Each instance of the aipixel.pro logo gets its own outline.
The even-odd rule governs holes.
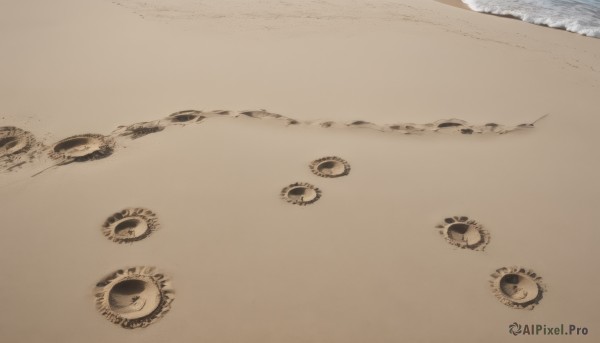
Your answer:
[[[584,335],[582,336],[588,335],[589,331],[587,327],[580,327],[576,325],[570,324],[569,325],[561,324],[557,326],[550,326],[543,324],[521,324],[514,322],[509,325],[509,333],[515,336],[520,335],[542,335],[546,336],[553,335],[577,335],[575,336]]]

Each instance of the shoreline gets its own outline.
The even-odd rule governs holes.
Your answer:
[[[566,27],[553,27],[546,24],[537,24],[528,22],[519,17],[513,15],[503,14],[497,14],[486,12],[482,12],[476,11],[472,9],[467,5],[460,0],[436,0],[437,2],[445,4],[454,7],[463,9],[477,13],[515,20],[528,24],[557,30],[564,31],[569,33],[576,34],[583,37],[590,38],[594,38],[599,39],[592,36],[588,36],[580,33],[567,30]]]

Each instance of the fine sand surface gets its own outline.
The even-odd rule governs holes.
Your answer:
[[[600,40],[456,8],[433,0],[297,1],[24,0],[0,3],[0,127],[0,143],[0,271],[0,342],[21,342],[506,342],[517,340],[507,330],[512,323],[581,326],[590,329],[586,337],[530,336],[527,342],[597,341],[600,275],[597,271],[600,212],[599,112],[600,74]],[[343,160],[319,167],[326,177],[317,174],[313,162],[327,156]],[[284,193],[284,188],[297,183],[305,188]]]

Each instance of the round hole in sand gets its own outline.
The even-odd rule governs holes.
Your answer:
[[[483,250],[489,241],[489,234],[481,225],[465,216],[453,216],[455,217],[444,218],[444,224],[436,226],[441,230],[439,231],[450,244],[463,248],[474,250]]]
[[[317,168],[321,173],[329,175],[338,175],[344,172],[344,167],[342,163],[335,161],[327,161],[320,163],[317,167]]]
[[[289,185],[282,190],[281,194],[284,199],[289,202],[294,204],[303,205],[310,204],[316,201],[320,198],[321,194],[320,190],[312,185],[307,183],[297,183]]]
[[[136,267],[120,270],[106,277],[97,284],[95,291],[95,300],[98,311],[110,321],[129,329],[147,326],[163,316],[167,313],[174,298],[169,279],[163,273],[156,273],[153,267]]]
[[[80,155],[81,153],[89,151],[91,147],[90,146],[93,142],[91,138],[87,137],[76,137],[64,140],[58,143],[54,147],[54,151],[60,153],[67,153],[70,155]]]
[[[310,168],[313,173],[319,176],[326,177],[338,177],[348,175],[350,170],[350,166],[347,161],[341,158],[334,156],[325,157],[315,160],[310,164]]]
[[[28,132],[15,127],[0,127],[0,157],[2,157],[18,153],[24,153],[30,150],[34,141],[32,134]]]
[[[526,303],[536,298],[539,292],[536,282],[528,276],[517,274],[505,274],[500,280],[500,289],[502,293],[512,301],[519,303]]]
[[[83,161],[102,158],[108,156],[113,153],[112,144],[112,140],[101,135],[93,134],[85,134],[70,137],[60,141],[53,146],[50,156],[56,159],[72,158],[77,161]]]
[[[141,208],[128,208],[114,214],[106,220],[102,228],[104,235],[111,240],[118,243],[124,243],[137,241],[145,238],[150,235],[153,231],[157,230],[159,226],[158,220],[155,214],[149,210]]]
[[[542,278],[532,271],[524,268],[512,267],[506,267],[498,269],[492,276],[490,283],[493,292],[500,301],[506,305],[514,308],[527,309],[532,309],[542,298],[545,291],[545,286],[542,282]]]
[[[133,238],[138,237],[146,233],[148,229],[148,225],[146,224],[145,220],[141,220],[137,218],[130,218],[124,220],[120,222],[114,227],[114,231],[115,235],[123,239],[128,238]]]
[[[452,234],[451,235],[457,234],[458,235],[463,235],[469,230],[470,226],[470,225],[463,223],[454,223],[456,224],[452,224],[448,227],[448,231]]]
[[[15,147],[18,143],[18,139],[15,137],[8,137],[0,139],[0,150],[6,150],[4,151],[10,150],[10,149]]]
[[[74,150],[80,150],[93,141],[87,137],[76,137],[74,138],[68,138],[60,142],[54,146],[54,151],[59,152]]]
[[[109,302],[111,310],[126,319],[132,319],[141,318],[149,315],[159,306],[161,296],[160,291],[156,284],[148,280],[136,279],[129,279],[116,283],[109,291]]]
[[[447,231],[448,237],[453,240],[470,246],[474,245],[480,242],[482,238],[481,233],[475,227],[468,224],[462,223],[455,223],[448,226]]]
[[[290,189],[287,194],[290,199],[304,201],[308,201],[312,200],[316,197],[317,193],[313,189],[301,186],[297,186]]]

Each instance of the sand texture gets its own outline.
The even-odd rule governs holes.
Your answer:
[[[306,342],[467,342],[597,342],[600,274],[594,272],[600,241],[600,183],[598,95],[600,91],[600,40],[465,10],[432,0],[301,1],[181,0],[25,0],[0,3],[0,39],[3,43],[0,84],[0,271],[0,342],[21,343]],[[513,337],[508,328],[528,324],[587,326],[589,335],[577,337]]]

